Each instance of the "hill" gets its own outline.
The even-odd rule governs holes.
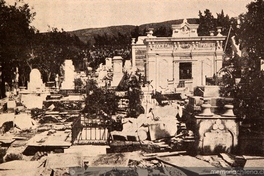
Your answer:
[[[118,32],[123,35],[129,35],[130,37],[132,30],[133,32],[136,26],[134,25],[121,25],[119,26],[114,26],[99,28],[90,28],[77,30],[68,32],[69,33],[77,36],[81,39],[80,40],[86,43],[88,42],[92,44],[94,43],[94,36],[100,35],[101,36],[105,34],[106,34],[109,36],[117,36],[118,34]],[[139,32],[141,35],[145,35],[143,31],[149,28],[154,28],[154,30],[160,28],[160,27],[164,27],[169,30],[170,29],[172,24],[178,24],[182,23],[183,19],[176,19],[178,20],[173,20],[155,23],[153,23],[143,24],[139,26]],[[197,23],[199,23],[199,19],[195,18],[190,18],[192,19],[188,19],[188,22],[192,24]]]

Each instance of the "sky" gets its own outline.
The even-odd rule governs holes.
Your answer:
[[[50,28],[47,26],[54,27],[68,31],[89,28],[104,27],[116,25],[139,25],[149,23],[159,22],[178,19],[189,18],[198,18],[199,10],[203,12],[208,8],[214,16],[222,10],[231,17],[235,17],[247,11],[246,6],[253,0],[22,0],[32,8],[32,12],[36,12],[35,18],[31,25],[37,28],[41,32],[46,32]],[[13,5],[16,0],[5,0],[8,4]]]

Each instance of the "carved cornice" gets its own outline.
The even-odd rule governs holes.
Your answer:
[[[150,42],[176,42],[187,41],[191,42],[194,41],[192,42],[199,41],[224,41],[226,38],[226,36],[200,36],[196,37],[181,37],[183,38],[177,37],[178,38],[172,37],[164,37],[150,38],[146,38],[144,41],[145,44],[148,44]]]
[[[151,56],[157,56],[155,55],[162,56],[171,56],[172,58],[173,54],[172,52],[149,52],[148,55]]]
[[[208,40],[206,41],[151,41],[147,42],[147,47],[148,53],[154,52],[158,53],[163,52],[169,52],[173,51],[174,53],[179,52],[188,53],[188,52],[192,53],[197,52],[213,52],[217,51],[218,52],[222,52],[223,50],[223,46],[222,48],[223,42],[222,40]]]

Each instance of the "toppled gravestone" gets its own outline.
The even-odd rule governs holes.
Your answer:
[[[26,113],[21,113],[16,115],[15,114],[14,122],[14,126],[19,129],[21,130],[32,129],[36,128],[37,124],[37,122],[31,118],[31,115]]]

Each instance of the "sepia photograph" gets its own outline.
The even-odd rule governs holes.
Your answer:
[[[264,175],[264,0],[110,0],[0,0],[0,176],[9,176],[169,176],[210,175],[214,176],[239,175]]]

